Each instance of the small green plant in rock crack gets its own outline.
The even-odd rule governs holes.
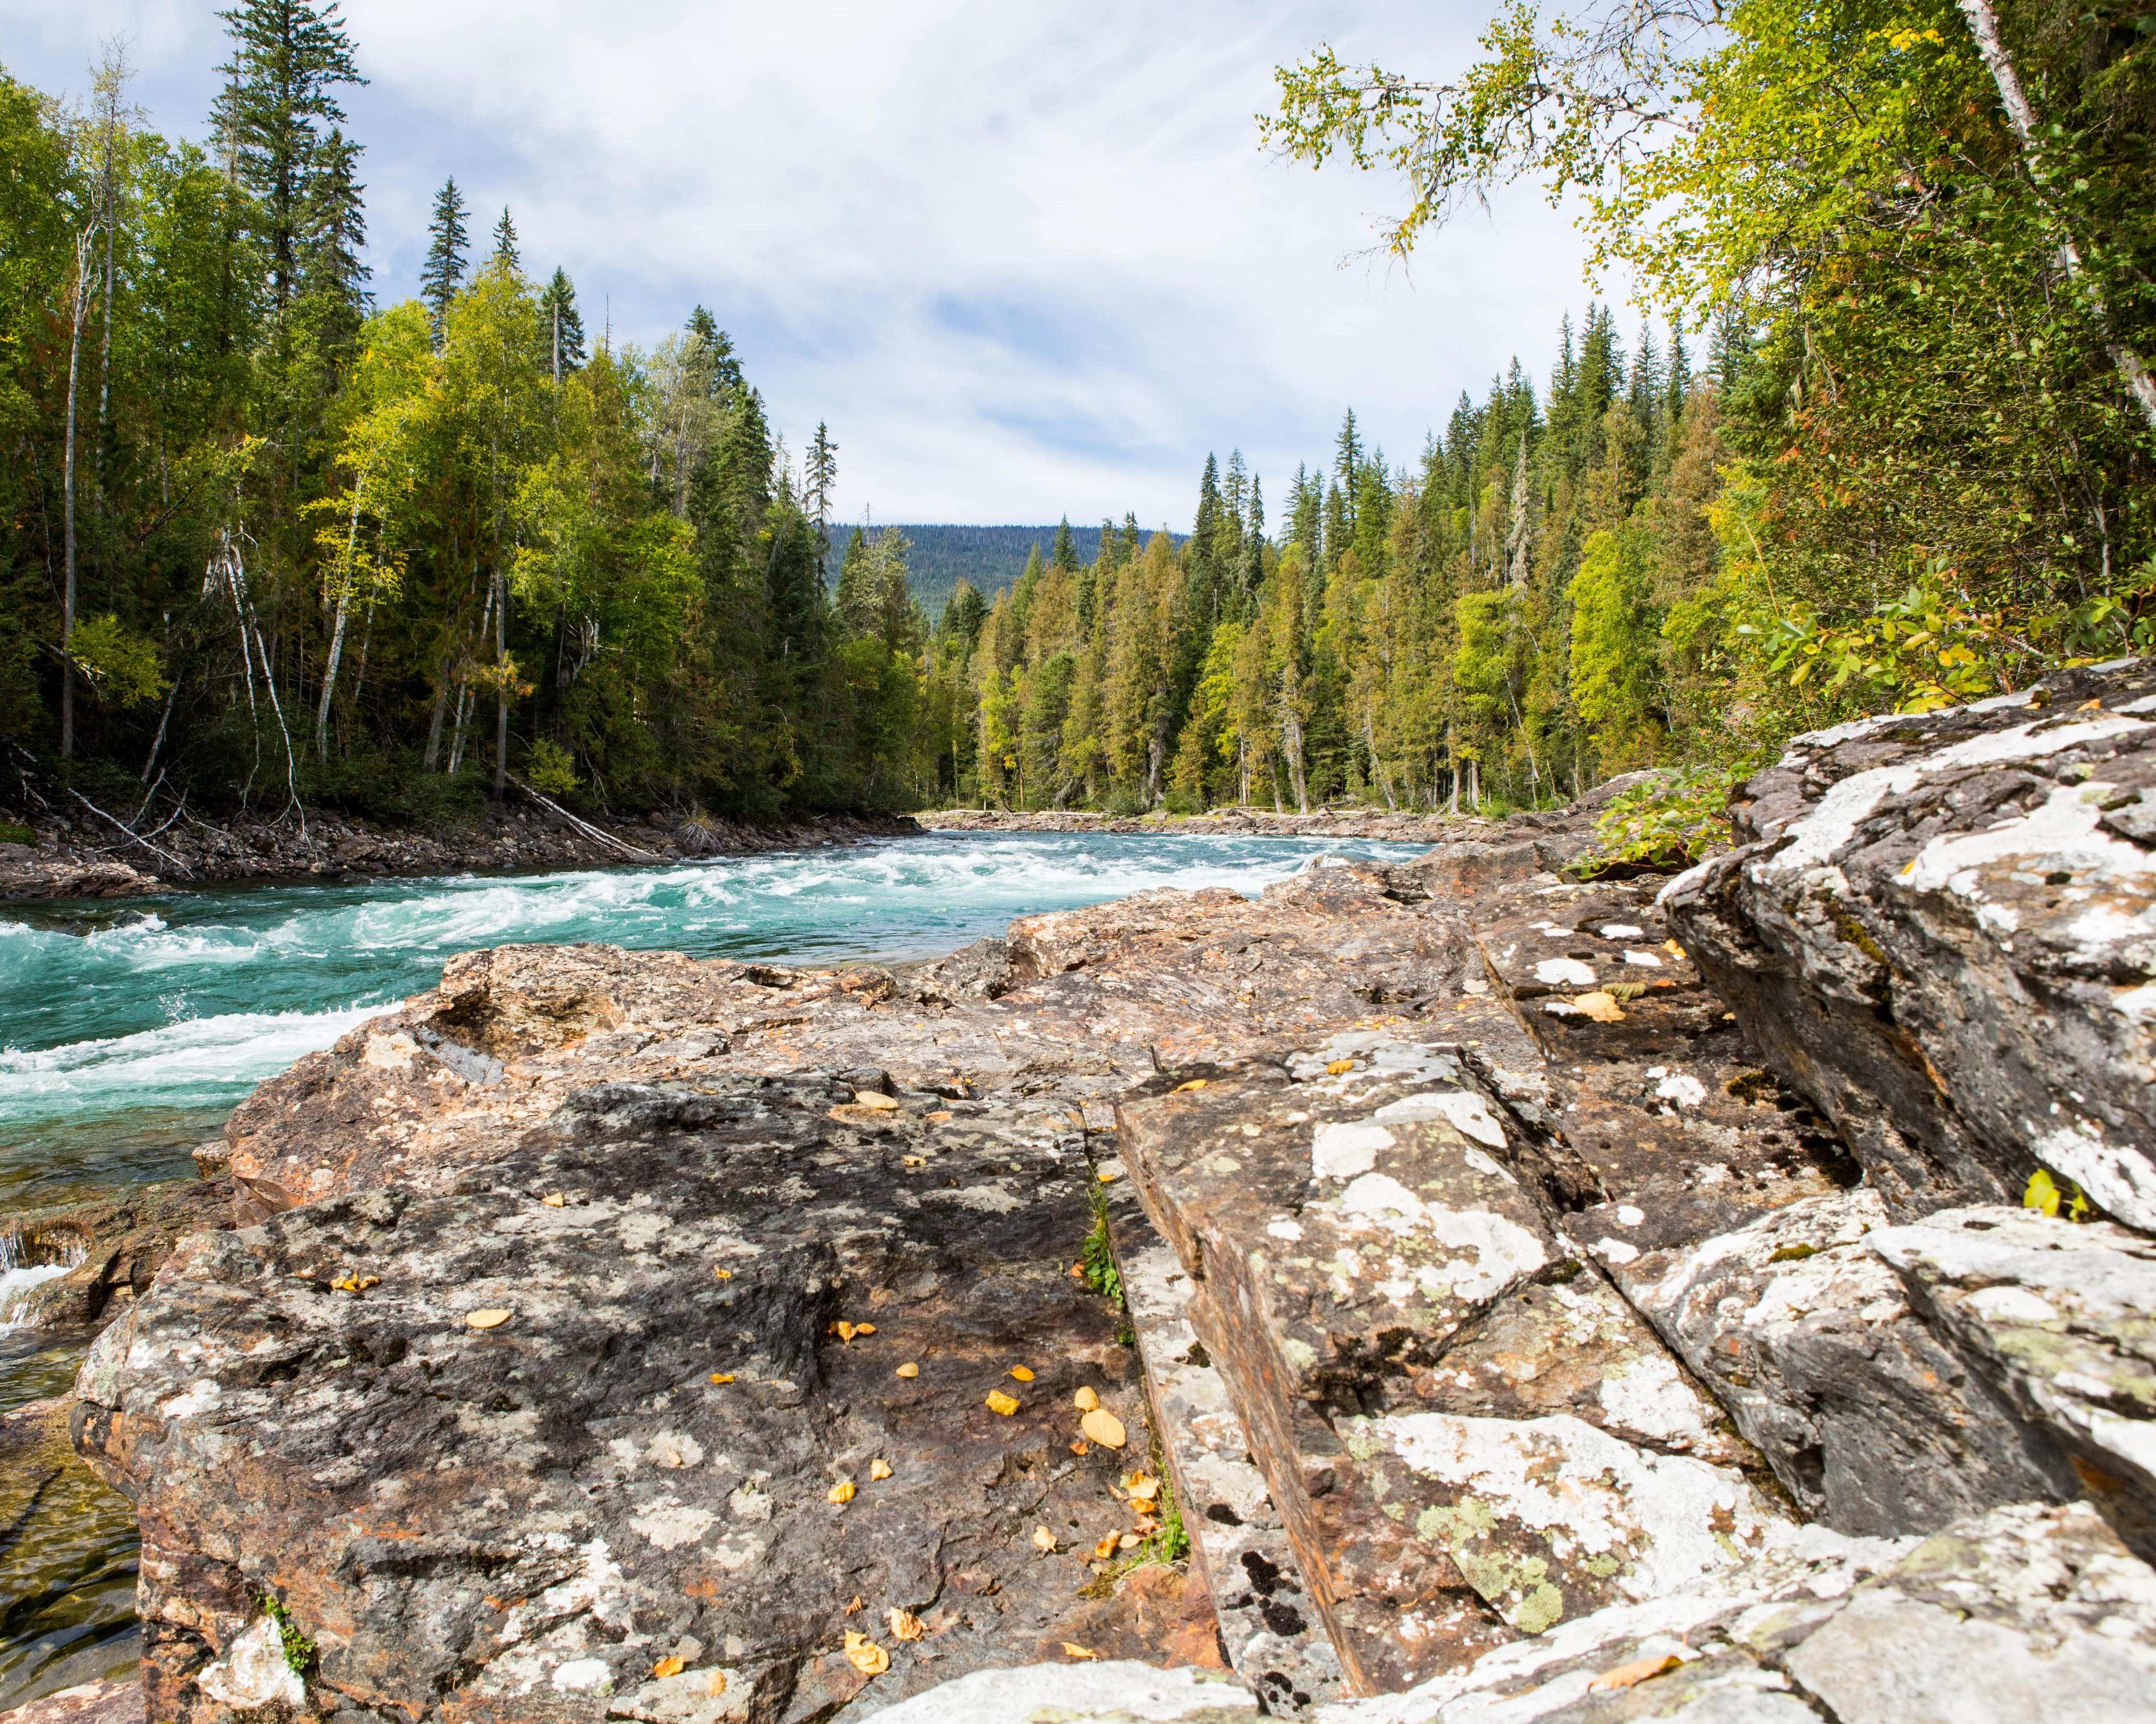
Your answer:
[[[300,1629],[281,1601],[265,1593],[259,1597],[264,1611],[277,1624],[283,1655],[289,1669],[296,1675],[305,1678],[316,1660],[317,1644]]]
[[[1122,1310],[1127,1309],[1120,1273],[1115,1260],[1109,1230],[1107,1203],[1104,1192],[1096,1184],[1091,1193],[1094,1219],[1092,1227],[1082,1244],[1081,1256],[1082,1278],[1087,1286]]]

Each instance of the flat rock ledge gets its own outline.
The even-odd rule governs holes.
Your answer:
[[[934,964],[824,971],[571,947],[463,955],[426,993],[262,1087],[228,1128],[228,1224],[100,1269],[104,1331],[79,1382],[74,1440],[141,1513],[147,1716],[162,1723],[646,1719],[658,1724],[1315,1717],[1341,1724],[1689,1718],[1701,1724],[1890,1724],[2156,1716],[2156,1264],[2146,1110],[2156,955],[2142,773],[2156,683],[2132,664],[2071,674],[2008,701],[1805,737],[1738,801],[1740,849],[1680,878],[1572,882],[1591,807],[1459,833],[1404,865],[1325,860],[1260,895],[1165,892],[1039,917]]]

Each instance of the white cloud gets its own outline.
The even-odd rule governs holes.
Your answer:
[[[1412,275],[1341,259],[1363,248],[1398,188],[1341,170],[1314,175],[1261,154],[1252,115],[1271,104],[1271,67],[1328,38],[1346,54],[1435,72],[1461,64],[1486,13],[1465,4],[1140,3],[1015,7],[973,0],[921,0],[904,8],[813,0],[782,8],[665,0],[633,8],[578,0],[346,0],[369,88],[346,97],[366,156],[372,258],[385,295],[412,290],[433,188],[454,172],[483,236],[505,201],[514,209],[528,266],[570,269],[594,330],[609,308],[618,337],[654,340],[701,300],[728,326],[796,450],[820,418],[841,444],[841,505],[888,520],[1081,521],[1134,509],[1145,524],[1186,523],[1204,453],[1241,445],[1277,505],[1296,460],[1323,459],[1347,404],[1395,458],[1410,457],[1463,387],[1478,393],[1516,351],[1542,373],[1561,311],[1584,300],[1578,239],[1530,187],[1427,244]],[[141,97],[168,132],[198,133],[223,46],[213,15],[168,0],[0,0],[12,72],[50,88],[81,88],[100,33],[132,33]]]

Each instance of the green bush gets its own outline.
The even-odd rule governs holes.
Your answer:
[[[1708,767],[1661,773],[1617,797],[1596,820],[1597,849],[1573,867],[1575,876],[1589,880],[1616,872],[1675,870],[1686,866],[1730,844],[1732,829],[1726,808],[1731,791],[1743,772],[1736,767]]]

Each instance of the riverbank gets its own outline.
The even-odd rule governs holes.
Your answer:
[[[925,829],[940,831],[1103,833],[1106,834],[1267,836],[1312,839],[1354,838],[1429,844],[1481,838],[1498,829],[1499,822],[1469,815],[1400,813],[1362,808],[1322,808],[1304,814],[1244,808],[1217,809],[1199,815],[1149,814],[1123,816],[1081,810],[1010,811],[956,808],[921,812],[912,818]]]
[[[429,833],[386,826],[336,812],[217,821],[149,818],[130,826],[121,815],[0,814],[0,825],[30,829],[33,843],[0,843],[0,901],[20,902],[64,898],[126,898],[201,885],[592,868],[769,852],[914,834],[922,828],[904,815],[804,815],[767,827],[700,817],[670,824],[653,816],[634,821],[578,821],[538,805],[490,806],[466,824]]]

